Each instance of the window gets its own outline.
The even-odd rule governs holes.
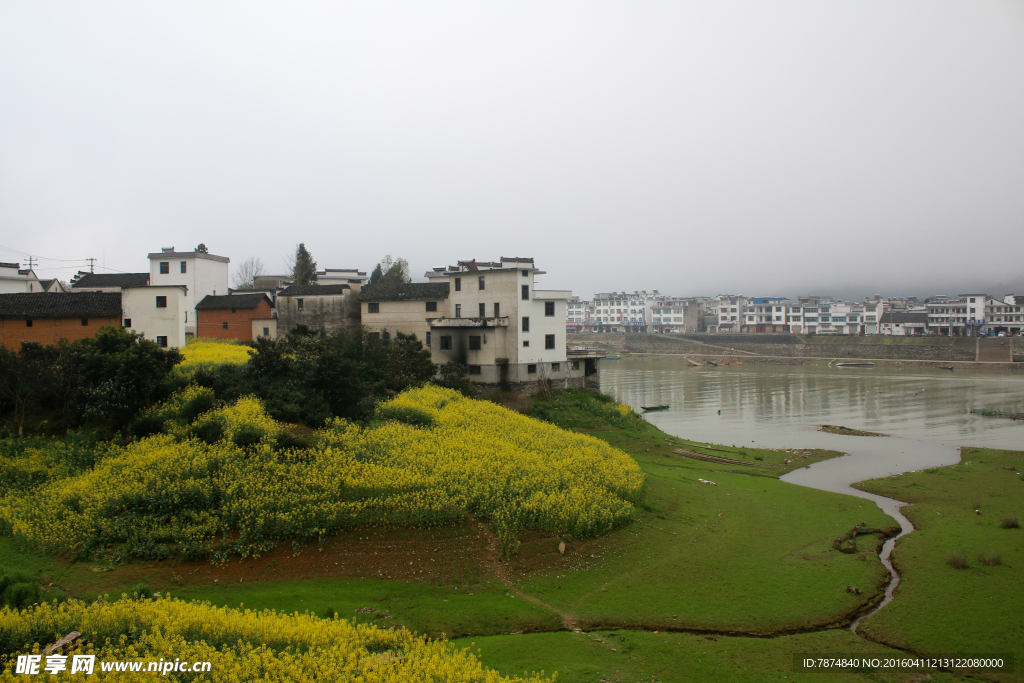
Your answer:
[[[302,299],[296,299],[297,309],[298,310],[304,310],[304,300]]]
[[[457,277],[454,280],[455,287],[455,291],[461,291],[461,278]]]
[[[88,326],[88,318],[81,318],[81,325],[84,326]]]
[[[187,262],[185,261],[181,261],[180,264],[180,273],[184,274],[185,273],[187,272]]]
[[[167,336],[157,336],[156,339],[157,346],[161,348],[167,348],[168,345]]]
[[[228,329],[228,322],[222,322],[222,329]]]
[[[521,300],[529,300],[529,285],[525,284],[521,286]]]
[[[437,312],[437,301],[429,301],[425,304],[427,312]]]
[[[452,350],[452,336],[442,336],[440,339],[440,348],[443,350]]]
[[[485,304],[486,303],[479,303],[478,305],[479,313],[479,317],[483,318],[486,317]]]
[[[522,276],[524,277],[528,277],[529,275],[529,270],[525,269],[524,268],[521,272]]]
[[[555,314],[555,303],[552,301],[546,301],[545,304],[545,317],[553,317]]]
[[[234,314],[237,312],[236,308],[231,308],[231,313]]]
[[[367,306],[368,313],[379,313],[380,309],[379,308],[379,302],[370,302]]]
[[[167,308],[167,296],[155,296],[156,304],[156,308]]]
[[[31,319],[26,319],[26,327],[33,327],[33,320]]]
[[[545,336],[545,349],[555,349],[555,334],[549,334]]]
[[[481,366],[477,365],[468,365],[468,375],[481,375]]]
[[[485,277],[481,275],[478,279],[479,286],[479,290],[481,290],[481,291],[485,289]]]
[[[123,322],[123,327],[128,328],[130,328],[132,324],[131,319],[127,318],[125,318]]]
[[[496,301],[494,304],[494,317],[496,318],[500,317],[500,304]]]
[[[560,371],[560,363],[555,362],[551,364],[551,370],[554,372]]]
[[[264,327],[263,330],[263,336],[265,337],[269,337],[269,329],[268,327]]]
[[[475,335],[469,337],[469,350],[473,351],[477,351],[481,350],[481,336]]]
[[[522,319],[522,332],[529,332],[530,328],[529,317],[525,316]]]
[[[527,373],[530,374],[536,374],[537,370],[537,365],[535,364],[528,364],[527,367]]]
[[[461,315],[461,311],[462,307],[461,304],[456,304],[455,309],[455,317],[460,319]]]
[[[425,343],[427,347],[431,345],[431,332],[427,330],[426,335],[426,339]]]
[[[522,345],[523,345],[524,348],[528,348],[529,346],[529,340],[524,340]]]
[[[574,371],[579,369],[579,361],[572,361],[571,363],[571,367]]]
[[[159,262],[159,274],[169,274],[169,262]]]

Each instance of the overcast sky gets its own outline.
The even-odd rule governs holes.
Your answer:
[[[1022,282],[1024,262],[1024,1],[831,1],[412,2],[1,2],[0,7],[0,246],[53,259],[94,258],[111,270],[147,271],[146,254],[167,245],[189,250],[201,242],[234,263],[258,255],[273,273],[301,240],[321,267],[369,269],[386,254],[408,258],[414,275],[462,259],[531,255],[548,274],[540,283],[588,296],[595,291],[656,289],[673,294],[951,293],[970,284]],[[42,261],[39,275],[69,277],[79,262]],[[3,262],[19,255],[0,250]]]

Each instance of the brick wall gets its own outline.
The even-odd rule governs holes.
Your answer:
[[[272,309],[268,301],[264,300],[257,307],[244,309],[237,308],[233,314],[231,309],[197,310],[197,338],[210,338],[248,342],[252,342],[252,319],[266,319],[272,317]],[[227,323],[226,329],[224,323]]]
[[[84,326],[82,318],[61,318],[59,319],[33,319],[31,328],[27,326],[25,319],[8,319],[0,320],[0,344],[11,350],[19,350],[21,341],[34,341],[46,345],[54,344],[61,339],[72,341],[93,336],[105,325],[121,326],[120,318],[87,318]]]

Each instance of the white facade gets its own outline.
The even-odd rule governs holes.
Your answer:
[[[717,313],[718,323],[716,329],[708,332],[739,332],[743,323],[743,311],[748,302],[745,297],[737,295],[718,295],[712,307]]]
[[[31,269],[21,269],[19,263],[0,263],[0,294],[13,293],[23,293],[44,292],[43,288],[35,274]]]
[[[163,347],[176,348],[184,347],[186,342],[185,329],[185,315],[187,311],[187,298],[184,286],[144,286],[121,289],[122,303],[123,326],[131,331],[141,334],[147,339]]]
[[[645,291],[636,291],[630,294],[625,292],[611,293],[598,293],[594,295],[592,306],[592,313],[589,327],[591,331],[620,333],[628,331],[636,331],[645,330],[649,323],[648,316],[649,304],[657,293],[649,294]]]
[[[353,291],[358,291],[359,287],[368,281],[367,272],[356,269],[328,269],[317,271],[317,284],[321,285],[336,284],[347,284],[352,286]]]
[[[580,332],[584,330],[590,321],[590,309],[592,302],[580,300],[579,296],[572,296],[566,303],[566,329],[568,333]]]
[[[990,334],[1019,335],[1024,329],[1024,296],[1008,295],[1002,298],[991,297],[986,302],[986,319],[985,330]]]
[[[195,304],[208,295],[229,295],[229,258],[210,254],[204,251],[184,252],[176,252],[172,246],[148,255],[151,264],[150,273],[150,286],[187,286],[185,308],[185,333],[194,335],[196,331]]]

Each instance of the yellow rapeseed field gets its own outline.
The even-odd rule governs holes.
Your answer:
[[[88,604],[74,599],[58,604],[43,603],[24,610],[0,609],[0,682],[24,681],[26,675],[13,673],[17,654],[41,653],[43,647],[74,630],[91,643],[96,661],[90,681],[212,681],[238,683],[253,681],[327,681],[371,683],[404,683],[412,680],[424,683],[551,683],[544,674],[507,678],[483,667],[473,654],[440,640],[430,640],[403,629],[383,629],[339,619],[321,619],[311,615],[233,609],[171,599],[140,600],[123,597],[114,603],[104,599]],[[117,661],[160,661],[211,662],[209,673],[101,673],[101,663]],[[57,675],[39,674],[49,680],[76,680],[84,674],[70,675],[71,657],[67,658],[67,670]]]
[[[76,477],[52,478],[36,488],[11,492],[0,501],[0,519],[17,535],[43,551],[88,556],[109,546],[122,555],[159,560],[177,553],[187,559],[258,553],[281,541],[318,542],[342,529],[382,525],[422,526],[461,523],[469,512],[486,518],[498,536],[503,552],[515,552],[519,532],[532,529],[580,537],[600,535],[630,520],[644,482],[640,468],[628,455],[593,437],[572,433],[487,402],[469,399],[452,390],[429,386],[408,391],[379,406],[375,421],[368,428],[337,419],[316,434],[312,447],[294,447],[295,439],[265,414],[258,400],[250,397],[203,413],[190,422],[168,420],[164,432],[109,451],[94,468]],[[207,390],[193,388],[156,409],[164,419],[174,406],[194,405]]]
[[[198,339],[192,338],[181,351],[185,360],[177,366],[177,370],[187,370],[206,365],[233,364],[244,364],[248,362],[252,349],[246,346],[233,342],[210,339]]]

